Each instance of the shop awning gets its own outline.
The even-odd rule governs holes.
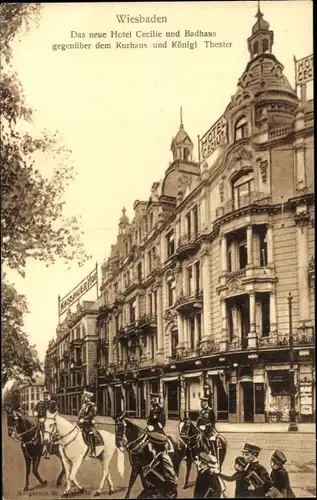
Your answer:
[[[197,378],[202,376],[202,372],[201,371],[199,372],[184,373],[183,376],[185,378],[194,378],[198,377]]]
[[[170,376],[172,377],[168,377],[162,378],[163,383],[164,382],[169,382],[174,381],[179,379],[179,376]]]

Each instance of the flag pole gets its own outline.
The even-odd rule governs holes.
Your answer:
[[[297,96],[297,80],[296,69],[296,65],[297,61],[295,55],[293,55],[294,66],[295,70],[295,92]]]
[[[60,324],[60,295],[58,295],[58,324]]]

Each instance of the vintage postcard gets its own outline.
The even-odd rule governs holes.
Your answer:
[[[316,498],[315,413],[315,289],[313,31],[312,2],[308,0],[276,1],[159,2],[1,3],[1,163],[2,459],[2,495],[5,500],[75,498]]]

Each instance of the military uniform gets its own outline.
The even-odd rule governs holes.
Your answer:
[[[235,459],[235,466],[238,465],[241,469],[243,466],[243,470],[237,470],[234,474],[230,476],[220,473],[219,476],[223,480],[231,482],[236,481],[235,494],[235,498],[244,498],[249,496],[248,481],[245,479],[246,473],[244,469],[246,467],[246,463],[242,456]]]
[[[166,418],[164,410],[164,409],[158,402],[151,406],[152,407],[149,414],[147,421],[147,426],[152,426],[154,431],[163,433],[164,431],[163,430],[165,426],[166,422]],[[159,399],[160,395],[151,393],[150,396],[154,397],[158,399]]]
[[[43,423],[46,417],[46,412],[54,413],[58,411],[58,407],[56,401],[52,399],[48,399],[46,400],[40,400],[36,405],[33,410],[33,415],[37,418],[37,422],[39,426],[40,434],[43,445],[43,451],[42,453],[46,459],[50,459],[51,447],[51,443],[48,448],[44,442],[44,434]],[[49,393],[46,389],[43,392],[44,395]]]
[[[201,452],[198,457],[202,464],[202,468],[198,472],[195,485],[193,498],[221,498],[221,494],[225,489],[222,485],[219,479],[216,475],[218,471],[218,463],[215,457],[211,456],[204,452]]]
[[[137,498],[163,498],[168,499],[177,497],[177,484],[178,480],[174,468],[173,464],[165,448],[167,441],[167,439],[165,435],[153,431],[149,433],[148,437],[150,443],[152,443],[154,448],[159,447],[160,451],[157,452],[150,464],[142,467],[142,472],[144,479],[145,488]]]
[[[95,403],[88,401],[89,402],[84,402],[82,406],[78,415],[78,424],[85,434],[87,438],[91,448],[90,454],[91,458],[96,456],[96,451],[94,433],[95,424],[94,421],[97,413],[97,409]],[[84,396],[93,397],[93,394],[88,391],[84,393]]]
[[[271,457],[271,461],[279,467],[277,468],[273,468],[270,476],[273,483],[274,487],[278,489],[284,498],[296,498],[290,486],[289,475],[284,466],[287,460],[283,452],[279,451],[275,451]]]
[[[244,448],[242,452],[253,456],[252,461],[248,462],[245,471],[245,478],[248,484],[248,488],[249,494],[247,497],[252,498],[261,498],[265,497],[269,490],[273,487],[273,483],[267,470],[259,463],[257,458],[261,449],[255,445],[249,444],[245,444]]]

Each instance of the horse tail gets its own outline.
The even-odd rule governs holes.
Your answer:
[[[118,471],[122,478],[124,476],[125,468],[125,461],[124,452],[123,452],[117,448],[117,467]]]

